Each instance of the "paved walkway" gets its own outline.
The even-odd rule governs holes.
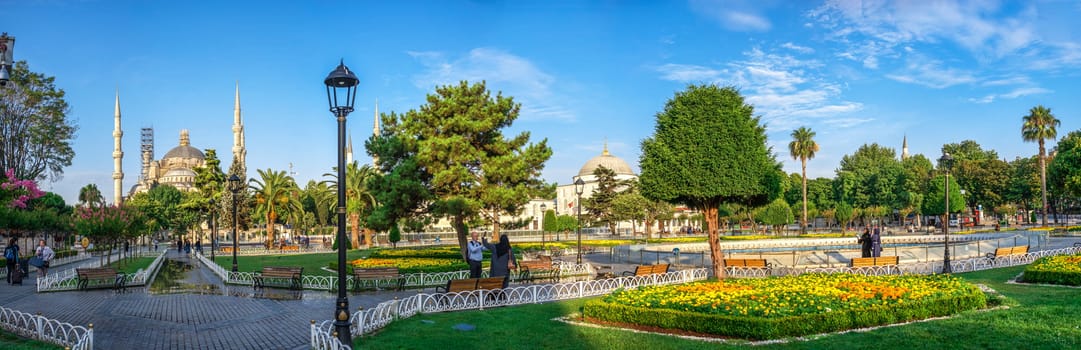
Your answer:
[[[323,321],[332,318],[336,294],[322,291],[291,292],[273,289],[261,295],[254,294],[251,287],[226,285],[209,270],[185,256],[172,251],[167,256],[173,263],[188,268],[180,282],[186,285],[175,293],[152,292],[146,287],[129,288],[125,294],[107,289],[45,293],[35,293],[33,272],[20,287],[0,284],[0,305],[25,312],[40,313],[44,316],[77,325],[94,324],[95,349],[309,349],[309,325],[311,320]],[[389,299],[414,295],[418,289],[399,292],[388,291],[353,293],[350,297],[350,306],[354,310],[359,307],[369,308]],[[633,270],[634,264],[612,260],[608,254],[585,254],[584,260],[599,267],[598,272],[610,272],[618,275],[623,271]],[[1056,238],[1048,249],[1071,246],[1081,238]],[[574,261],[574,255],[558,258],[565,261]]]
[[[107,289],[44,293],[35,293],[34,276],[28,276],[23,286],[0,285],[0,304],[23,312],[40,313],[44,316],[77,325],[94,324],[95,349],[310,349],[308,326],[311,320],[332,319],[336,294],[319,291],[290,292],[286,291],[271,291],[259,296],[253,295],[251,287],[225,285],[208,269],[173,251],[167,257],[178,263],[192,265],[182,282],[204,288],[203,294],[181,293],[156,295],[144,287],[130,288],[123,294]],[[350,308],[370,307],[396,296],[402,297],[416,294],[416,289],[400,292],[370,292],[351,294]]]

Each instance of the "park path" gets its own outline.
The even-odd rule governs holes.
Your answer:
[[[204,289],[196,294],[189,288],[182,293],[161,294],[152,292],[146,287],[129,288],[127,292],[118,293],[108,289],[43,293],[35,293],[33,274],[26,279],[23,286],[0,285],[0,305],[20,311],[41,314],[46,317],[77,325],[93,324],[95,348],[102,349],[310,349],[309,321],[330,319],[333,314],[335,294],[323,291],[288,292],[272,290],[256,296],[251,287],[224,285],[216,275],[184,255],[171,251],[167,256],[174,264],[191,265],[180,282]],[[377,292],[355,293],[350,296],[350,306],[354,309],[360,306],[371,307],[383,301],[418,293],[414,290],[401,292]]]

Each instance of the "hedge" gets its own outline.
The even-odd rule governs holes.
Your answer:
[[[976,288],[969,288],[966,294],[916,300],[899,305],[885,306],[782,317],[738,316],[709,314],[668,309],[636,307],[606,302],[602,300],[593,300],[586,303],[582,312],[585,317],[607,321],[682,330],[754,340],[763,340],[808,335],[890,324],[949,315],[964,311],[985,307],[987,302],[986,295]]]

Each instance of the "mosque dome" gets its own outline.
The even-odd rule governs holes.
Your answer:
[[[203,152],[196,148],[191,146],[190,145],[189,135],[187,130],[182,130],[180,134],[180,145],[168,151],[162,159],[165,160],[175,158],[204,160],[205,158]]]
[[[602,154],[591,159],[583,165],[578,174],[579,177],[592,176],[595,170],[601,166],[612,170],[617,175],[629,175],[634,176],[636,175],[628,163],[621,158],[611,155],[607,149],[606,144]]]

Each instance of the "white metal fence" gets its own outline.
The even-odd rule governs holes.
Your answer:
[[[93,348],[93,326],[84,327],[78,326],[41,316],[15,310],[0,306],[0,327],[20,336],[58,345],[72,350],[88,350]]]
[[[620,288],[634,288],[639,286],[683,283],[707,279],[708,273],[707,269],[691,269],[660,274],[551,284],[540,284],[493,290],[483,290],[455,293],[419,293],[411,297],[383,302],[372,308],[355,312],[351,317],[351,333],[355,336],[367,334],[384,327],[395,320],[410,317],[419,313],[427,313],[488,308],[501,306],[516,305],[571,299],[606,294]],[[347,349],[352,345],[339,343],[333,332],[333,321],[325,321],[320,323],[312,323],[310,330],[312,339],[311,344],[314,349]]]
[[[396,287],[399,279],[404,280],[404,286],[408,288],[417,288],[443,286],[450,280],[470,278],[468,270],[450,272],[405,274],[398,278],[392,277],[360,281],[359,287],[370,288],[387,288]],[[215,263],[201,254],[195,254],[198,260],[229,284],[253,285],[253,278],[258,273],[250,272],[233,272]],[[555,262],[552,267],[558,270],[551,277],[566,278],[581,276],[594,276],[595,272],[591,265],[585,264],[580,265],[567,263]],[[337,276],[315,275],[302,275],[301,285],[303,289],[322,290],[334,290],[337,286]],[[512,272],[511,281],[518,280],[522,274],[518,272]],[[347,277],[347,286],[354,287],[353,275]],[[488,271],[482,271],[482,277],[487,277]]]
[[[44,292],[72,290],[78,289],[78,278],[75,268],[87,268],[100,267],[102,263],[99,259],[92,259],[92,261],[75,266],[69,269],[64,269],[43,278],[37,278],[37,292]],[[141,252],[133,253],[134,257],[154,256],[151,254],[157,254],[157,258],[145,269],[141,269],[135,273],[124,276],[126,286],[138,286],[145,285],[154,275],[160,267],[165,258],[167,251],[159,252]]]
[[[943,268],[943,261],[929,261],[886,266],[850,267],[779,267],[769,268],[747,267],[727,267],[726,270],[729,277],[759,277],[797,275],[809,273],[853,273],[875,275],[904,274],[931,274],[940,273]],[[1047,256],[1081,253],[1081,247],[1068,247],[1057,249],[1030,252],[1026,254],[1011,255],[995,258],[981,257],[951,260],[950,266],[953,273],[959,273],[985,270],[995,268],[1029,264],[1039,258]]]

